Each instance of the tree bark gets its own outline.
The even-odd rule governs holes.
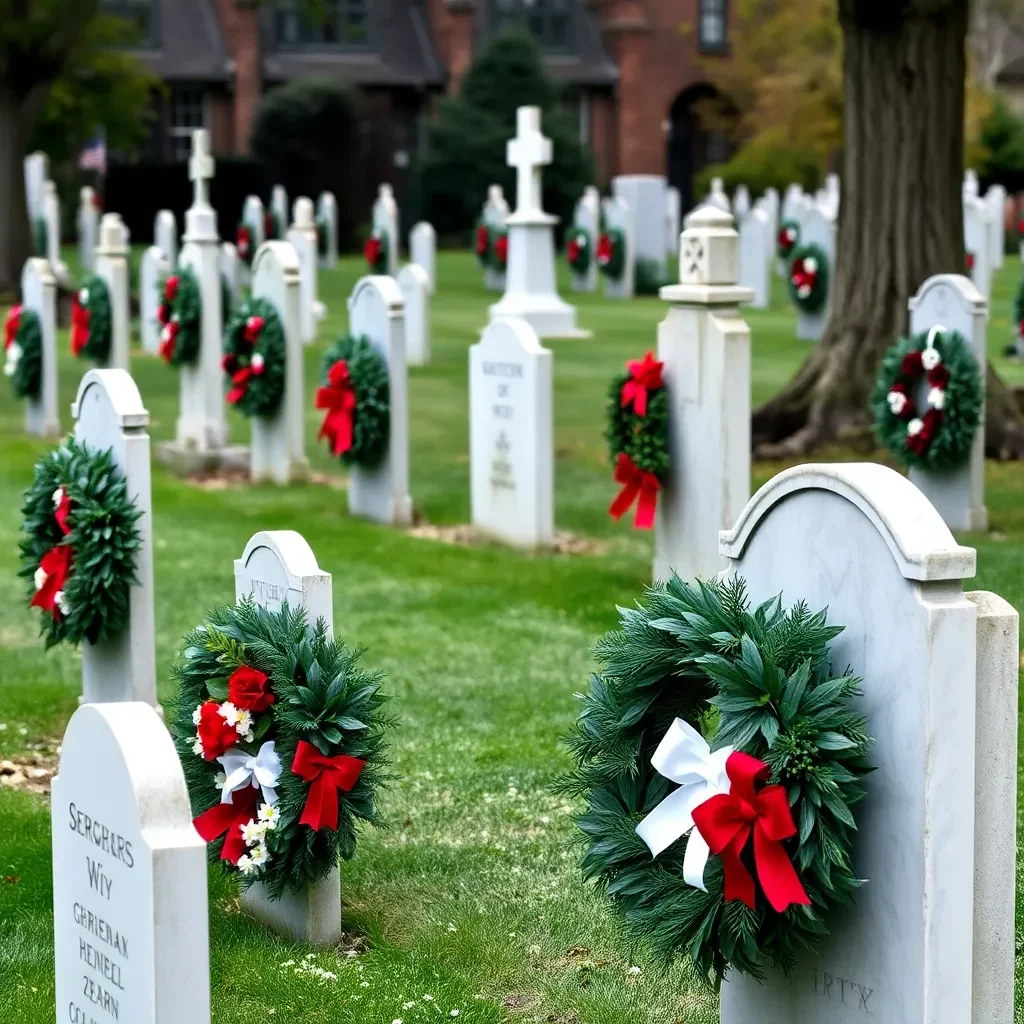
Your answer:
[[[839,13],[844,39],[844,142],[841,197],[830,317],[823,336],[789,385],[754,413],[752,434],[757,455],[769,457],[799,456],[822,444],[866,435],[871,427],[870,395],[882,354],[908,326],[908,299],[929,276],[943,272],[962,272],[964,257],[961,192],[968,0],[840,0]],[[988,373],[986,450],[1002,458],[1024,455],[1024,428],[1012,394],[990,367]]]

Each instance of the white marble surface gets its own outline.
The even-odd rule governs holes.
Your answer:
[[[751,211],[751,197],[748,187],[744,184],[740,184],[736,188],[732,204],[732,212],[737,223]]]
[[[666,264],[665,220],[667,181],[662,175],[623,175],[612,179],[612,194],[626,202],[631,210],[633,219],[636,259],[650,261],[664,272]]]
[[[287,230],[290,220],[290,207],[287,192],[281,184],[273,185],[269,207],[276,217],[278,231],[283,235]],[[277,240],[283,240],[280,236]]]
[[[973,266],[970,271],[970,276],[976,288],[987,301],[990,296],[992,266],[991,261],[991,218],[986,204],[975,195],[965,195],[963,202],[963,228],[965,252],[973,257]]]
[[[233,242],[222,241],[219,248],[219,265],[221,276],[227,287],[227,292],[232,306],[238,303],[240,297],[241,277],[241,264],[237,248]],[[229,309],[222,309],[223,318],[227,320]]]
[[[317,231],[312,200],[300,196],[294,203],[294,218],[287,232],[287,240],[295,250],[300,269],[300,320],[302,337],[304,344],[311,344],[316,341],[319,316],[323,311],[318,298],[318,276]]]
[[[44,182],[49,179],[49,160],[47,154],[41,151],[36,151],[24,157],[24,169],[26,196],[26,202],[30,223],[34,222],[38,217],[42,216],[43,206],[43,190]]]
[[[754,208],[739,220],[739,283],[753,291],[752,308],[765,309],[770,305],[771,266],[773,255],[768,214],[762,208]]]
[[[76,222],[79,260],[82,270],[87,272],[93,270],[94,250],[97,243],[99,224],[99,210],[96,204],[96,192],[91,186],[83,186],[80,191],[80,199]]]
[[[510,209],[501,185],[493,184],[488,187],[488,194],[482,208],[482,220],[490,227],[496,229],[504,227],[510,213]],[[492,268],[489,263],[484,271],[485,287],[489,290],[504,292],[505,288],[505,272]]]
[[[171,738],[155,709],[139,702],[81,706],[72,717],[63,737],[58,774],[53,780],[51,809],[52,831],[56,1020],[86,1023],[116,1021],[138,1024],[210,1024],[210,984],[206,846],[192,825],[187,784]]]
[[[317,203],[317,219],[323,219],[327,225],[326,254],[320,257],[319,264],[322,269],[334,269],[337,263],[338,251],[338,219],[336,198],[332,192],[325,191],[320,194]]]
[[[1005,210],[1007,194],[1005,187],[997,183],[989,187],[984,196],[984,201],[988,210],[990,230],[990,265],[993,270],[1001,268],[1004,262],[1005,238]]]
[[[109,292],[111,316],[111,343],[107,366],[130,370],[130,288],[128,260],[129,250],[125,225],[117,213],[105,213],[100,222],[99,243],[95,251],[95,273],[105,281]]]
[[[797,339],[812,341],[820,340],[828,320],[830,301],[836,273],[836,227],[835,222],[826,211],[812,202],[802,210],[800,218],[800,244],[816,244],[825,251],[828,261],[828,297],[820,309],[813,314],[798,310],[797,321]]]
[[[400,250],[399,213],[392,186],[383,182],[378,189],[378,194],[372,209],[372,231],[386,236],[388,241],[387,266],[386,270],[388,275],[394,277],[397,273]]]
[[[61,227],[61,206],[56,184],[48,179],[43,186],[43,215],[46,225],[46,257],[57,280],[65,285],[70,285],[70,275],[67,267],[61,257],[62,232]]]
[[[164,209],[157,212],[154,221],[154,244],[163,251],[171,267],[175,267],[177,263],[178,251],[178,233],[176,217],[172,211]]]
[[[601,201],[599,192],[595,186],[586,186],[583,194],[577,203],[574,212],[573,225],[586,231],[590,247],[590,257],[588,269],[583,275],[571,273],[571,286],[575,291],[590,292],[596,291],[598,282],[598,270],[596,260],[596,249],[600,233],[600,221]]]
[[[429,292],[432,296],[436,290],[436,234],[432,225],[425,221],[419,221],[410,231],[409,242],[410,262],[423,268],[427,275]]]
[[[246,198],[243,208],[242,222],[249,227],[252,239],[252,247],[254,254],[266,239],[264,216],[265,211],[261,198],[256,195],[250,195]]]
[[[711,205],[724,212],[732,214],[732,207],[728,196],[725,191],[722,179],[718,177],[712,178],[710,191],[708,195],[704,200],[704,204]]]
[[[162,297],[161,282],[169,275],[171,268],[164,251],[157,245],[146,247],[139,264],[139,301],[140,305],[139,326],[140,338],[143,350],[156,355],[159,347],[161,328],[157,318],[158,310]]]
[[[428,274],[422,266],[416,263],[410,263],[403,267],[399,272],[396,280],[403,296],[405,325],[407,364],[418,366],[427,365],[430,361],[430,286]]]
[[[56,333],[57,328],[56,305],[57,281],[47,260],[31,257],[23,266],[21,277],[21,301],[25,308],[33,311],[39,316],[41,327],[42,361],[40,393],[37,398],[25,398],[25,431],[30,435],[53,438],[60,436],[60,422],[58,404],[58,359]]]
[[[625,251],[624,255],[623,272],[618,281],[602,274],[605,297],[620,299],[629,299],[633,297],[635,288],[636,254],[635,233],[633,212],[628,202],[619,195],[604,198],[602,205],[606,228],[615,229],[621,232]],[[595,268],[597,242],[595,238]]]
[[[682,220],[681,194],[678,188],[669,185],[666,189],[666,251],[670,257],[678,257]]]

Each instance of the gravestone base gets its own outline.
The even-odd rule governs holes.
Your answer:
[[[221,471],[248,471],[250,467],[250,447],[241,445],[230,445],[215,449],[202,450],[187,441],[174,440],[160,443],[156,447],[157,462],[169,469],[172,473],[180,477],[189,477]]]
[[[911,481],[924,492],[950,528],[957,531],[988,532],[988,512],[985,504],[973,502],[969,487],[963,484],[963,470],[959,468],[947,473],[923,472],[912,467],[908,474]]]
[[[258,881],[241,894],[241,904],[245,912],[278,933],[295,940],[321,946],[337,945],[342,936],[340,885],[340,870],[336,865],[327,876],[297,893],[286,890],[278,901],[270,899],[264,884]]]

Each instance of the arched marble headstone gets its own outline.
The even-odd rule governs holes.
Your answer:
[[[80,200],[77,218],[78,250],[80,266],[84,272],[90,272],[93,268],[94,250],[97,243],[99,223],[99,210],[97,204],[95,189],[89,186],[83,186],[80,191]]]
[[[404,305],[407,361],[409,365],[421,366],[430,363],[430,288],[428,274],[422,266],[416,263],[409,263],[400,270],[397,277],[397,282],[402,293]]]
[[[258,195],[248,195],[243,206],[242,222],[249,228],[252,241],[252,248],[254,252],[261,246],[266,239],[264,208],[262,201]]]
[[[48,179],[44,184],[43,199],[43,218],[46,224],[46,257],[50,263],[52,271],[59,282],[66,283],[70,280],[68,269],[61,257],[61,245],[62,239],[60,198],[55,183]]]
[[[162,209],[157,212],[154,219],[154,245],[161,249],[165,255],[170,266],[176,266],[178,257],[178,233],[176,217],[172,211],[167,209]]]
[[[828,263],[828,296],[820,309],[812,314],[798,309],[797,330],[796,335],[798,339],[812,341],[820,340],[828,320],[831,295],[836,273],[836,226],[834,220],[808,197],[803,197],[809,202],[800,217],[800,244],[815,244],[825,252]]]
[[[984,201],[974,195],[966,195],[963,200],[963,226],[965,257],[970,265],[969,274],[978,291],[988,300],[990,295],[992,267],[991,256],[992,245],[991,236],[991,220],[989,211]]]
[[[612,180],[613,195],[624,200],[628,204],[633,220],[635,252],[635,260],[645,260],[659,276],[664,276],[666,265],[665,215],[667,181],[662,175],[620,175]]]
[[[432,225],[425,221],[419,221],[410,232],[409,246],[410,254],[410,262],[423,268],[427,275],[429,292],[432,296],[436,289],[436,234]]]
[[[753,291],[752,307],[758,309],[768,308],[770,301],[770,278],[771,256],[767,241],[769,237],[769,219],[767,213],[759,207],[755,207],[739,220],[739,283]]]
[[[32,310],[38,315],[41,323],[42,365],[40,391],[38,396],[25,398],[25,429],[28,434],[45,437],[57,437],[60,433],[58,402],[58,372],[56,303],[57,283],[48,261],[38,258],[31,258],[24,264],[21,276],[21,301],[25,308]]]
[[[377,198],[372,209],[372,230],[387,237],[388,243],[387,257],[388,261],[387,272],[392,278],[397,274],[400,245],[399,222],[399,213],[392,186],[386,182],[379,186]]]
[[[668,186],[666,190],[666,251],[670,257],[678,257],[682,224],[681,192],[674,186]]]
[[[290,209],[287,192],[282,185],[278,184],[273,186],[270,203],[270,208],[275,217],[278,231],[283,235],[287,230],[290,220]],[[280,235],[277,240],[283,240]]]
[[[1005,210],[1007,194],[1005,187],[998,183],[990,186],[984,197],[989,216],[991,250],[990,251],[990,265],[993,270],[1001,268],[1004,262],[1005,234]]]
[[[319,265],[321,269],[334,269],[337,263],[338,251],[338,223],[337,204],[334,194],[328,191],[324,191],[320,195],[317,202],[317,219],[322,222],[326,235],[323,255],[319,255]]]
[[[240,274],[241,265],[236,245],[232,242],[225,241],[220,243],[219,252],[219,269],[224,288],[224,296],[230,305],[222,310],[224,320],[227,320],[232,310],[239,300],[241,279]]]
[[[503,229],[510,213],[510,209],[501,185],[493,184],[488,187],[488,194],[483,206],[482,213],[483,222],[491,229]],[[505,273],[492,267],[489,263],[484,270],[485,287],[489,290],[504,291],[505,287]]]
[[[163,249],[159,245],[148,246],[143,254],[139,266],[139,296],[140,304],[139,325],[140,337],[143,349],[152,354],[156,354],[159,348],[161,327],[157,318],[162,296],[161,282],[170,274],[171,266]]]
[[[571,275],[571,285],[574,290],[584,292],[592,292],[596,290],[598,282],[598,270],[595,257],[600,231],[601,197],[595,186],[586,186],[583,194],[575,206],[573,222],[573,226],[583,229],[586,233],[590,248],[589,264],[584,274],[577,274],[574,270]]]
[[[107,366],[130,370],[130,304],[128,259],[129,249],[125,226],[119,214],[107,212],[100,220],[99,244],[95,252],[95,273],[105,281],[109,292],[111,315],[111,342]]]
[[[306,197],[298,197],[294,204],[294,219],[287,233],[287,241],[294,247],[300,267],[300,320],[303,343],[310,344],[317,339],[318,312],[323,312],[318,299],[318,284],[317,231],[312,200]]]
[[[618,280],[614,280],[607,275],[603,275],[605,297],[629,300],[633,296],[635,286],[636,256],[635,233],[633,212],[627,200],[618,195],[604,198],[602,205],[605,226],[610,229],[617,229],[622,235],[624,250],[623,271]],[[596,245],[595,241],[595,266],[596,264]]]

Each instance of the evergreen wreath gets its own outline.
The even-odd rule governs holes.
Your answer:
[[[930,331],[899,340],[883,357],[872,398],[876,434],[881,444],[904,464],[936,472],[954,469],[969,457],[972,441],[980,423],[983,394],[982,372],[968,344],[958,332],[933,327]],[[923,414],[918,405],[919,391],[925,393]]]
[[[590,233],[584,227],[577,225],[570,229],[566,245],[566,254],[568,263],[575,274],[579,276],[586,275],[590,267],[592,255],[592,246]]]
[[[141,513],[128,495],[125,479],[111,453],[90,449],[72,437],[45,455],[35,468],[34,479],[23,497],[19,576],[26,580],[31,606],[43,610],[42,629],[48,648],[62,641],[76,646],[84,640],[94,643],[112,638],[125,629],[129,611],[129,590],[135,583],[135,561],[142,539],[137,526]]]
[[[10,308],[5,319],[5,357],[4,374],[10,378],[13,394],[19,398],[39,398],[42,381],[42,325],[39,315],[33,310],[19,304]]]
[[[326,439],[333,453],[345,465],[372,469],[379,465],[387,451],[389,438],[389,376],[387,362],[366,337],[345,334],[325,354],[322,373],[322,386],[316,390],[315,408],[327,410],[318,438]]]
[[[157,313],[157,321],[162,326],[158,353],[168,364],[176,367],[195,364],[199,356],[201,341],[202,298],[198,279],[191,269],[184,268],[165,279],[162,285],[162,297]]]
[[[491,242],[489,254],[490,265],[496,273],[505,273],[507,265],[509,241],[507,228],[500,226],[491,229]]]
[[[609,227],[604,230],[599,238],[596,251],[596,260],[598,268],[605,276],[614,281],[620,280],[625,270],[625,238],[621,229]]]
[[[70,340],[73,355],[87,357],[104,364],[109,358],[112,335],[112,318],[110,296],[106,283],[100,275],[91,275],[73,297],[72,304]]]
[[[381,693],[382,674],[360,667],[361,652],[330,636],[325,622],[309,626],[304,609],[285,606],[275,614],[247,600],[236,606],[216,609],[186,637],[174,673],[180,686],[172,707],[171,729],[186,777],[197,831],[209,843],[209,859],[238,874],[244,887],[261,880],[273,899],[323,878],[339,861],[355,854],[357,821],[381,824],[376,795],[390,777],[385,752],[385,731],[390,722],[382,710],[388,698]]]
[[[605,665],[582,697],[583,710],[567,742],[577,767],[558,786],[563,792],[584,798],[588,807],[576,822],[584,837],[583,873],[598,881],[622,912],[629,927],[665,958],[688,954],[700,976],[716,985],[730,968],[760,978],[769,963],[786,970],[825,933],[832,909],[850,903],[862,881],[852,873],[851,852],[856,823],[851,809],[863,798],[869,742],[864,719],[851,706],[860,682],[850,675],[833,676],[828,645],[843,628],[826,625],[826,612],[811,613],[802,602],[785,611],[779,597],[750,610],[744,582],[736,576],[691,584],[674,577],[647,589],[644,602],[621,612],[620,628],[598,641],[594,653]],[[677,774],[668,762],[680,743],[703,768],[694,775],[705,785],[674,799],[675,780],[661,774],[652,759],[670,775]]]
[[[235,245],[239,256],[246,266],[251,266],[255,251],[252,229],[249,224],[243,221],[238,223],[236,227]]]
[[[819,313],[827,301],[830,269],[827,253],[815,243],[798,243],[792,251],[789,266],[789,290],[791,298],[797,308],[807,314]]]
[[[286,365],[286,350],[283,325],[274,306],[268,300],[251,298],[244,301],[228,322],[225,332],[222,368],[228,379],[226,401],[240,409],[247,416],[272,416],[278,409],[284,396]]]
[[[614,377],[609,393],[605,434],[614,468],[614,480],[623,487],[610,506],[609,513],[617,521],[625,514],[635,501],[637,505],[634,521],[635,529],[653,528],[658,494],[670,468],[668,440],[668,395],[662,379],[663,364],[649,350],[643,360],[626,362],[627,372]]]
[[[389,262],[389,239],[386,232],[375,229],[364,245],[363,255],[372,274],[387,274]]]
[[[477,259],[481,267],[485,269],[490,266],[491,252],[492,243],[490,226],[481,219],[476,225],[474,231],[474,248]]]
[[[785,220],[780,224],[777,236],[777,245],[776,250],[778,258],[787,263],[800,240],[800,224],[794,220]]]

